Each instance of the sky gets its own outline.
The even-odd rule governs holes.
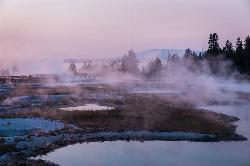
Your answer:
[[[234,42],[238,36],[244,38],[250,34],[250,0],[0,0],[0,64],[5,60],[18,61],[21,59],[44,58],[102,58],[118,56],[122,55],[132,48],[136,51],[140,51],[155,48],[175,48],[180,49],[191,48],[197,50],[205,50],[207,46],[208,37],[210,33],[216,32],[219,34],[222,45],[228,39]]]

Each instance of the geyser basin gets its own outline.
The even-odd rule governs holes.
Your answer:
[[[41,131],[46,132],[51,131],[65,127],[64,126],[64,124],[60,122],[52,120],[48,120],[37,118],[1,118],[0,121],[0,137],[4,137],[23,136],[37,131]]]
[[[103,111],[108,110],[112,110],[116,109],[114,107],[102,106],[101,106],[97,104],[86,104],[83,106],[72,107],[60,108],[61,110],[70,111]]]
[[[169,165],[178,166],[182,165],[209,166],[213,165],[228,166],[249,166],[250,140],[246,141],[226,142],[215,142],[211,143],[203,142],[194,142],[180,141],[176,142],[172,141],[147,141],[143,142],[133,141],[128,142],[122,141],[118,141],[94,142],[70,145],[66,147],[58,149],[53,152],[51,152],[46,155],[37,157],[36,159],[44,159],[64,166],[79,165],[100,165],[104,166],[117,165],[123,166],[128,165],[157,165],[162,166]],[[249,104],[245,105],[222,105],[206,106],[200,107],[220,113],[226,113],[234,116],[238,116],[241,120],[237,122],[238,127],[237,129],[239,133],[250,138],[250,131],[248,126],[250,125],[249,116],[250,118]],[[109,135],[111,137],[112,133],[99,133],[100,137]],[[129,134],[136,134],[132,132]]]

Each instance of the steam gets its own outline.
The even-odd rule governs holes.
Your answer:
[[[150,78],[143,76],[142,71],[139,73],[128,73],[119,71],[120,59],[116,60],[116,63],[108,62],[96,64],[94,62],[87,67],[80,64],[76,64],[76,70],[81,74],[74,75],[69,70],[69,64],[64,64],[63,60],[57,59],[52,60],[48,59],[44,59],[43,61],[36,61],[30,60],[28,64],[23,68],[20,67],[22,63],[18,62],[20,71],[26,71],[26,74],[33,74],[37,73],[46,74],[54,74],[59,79],[50,79],[47,85],[52,86],[62,85],[60,82],[64,83],[63,85],[69,87],[74,85],[70,83],[75,83],[75,87],[81,84],[106,84],[118,87],[130,93],[135,93],[143,95],[144,93],[157,95],[173,102],[180,101],[196,105],[209,104],[226,104],[230,103],[237,104],[248,101],[246,99],[239,97],[243,94],[250,93],[250,86],[249,81],[238,78],[245,77],[231,70],[231,62],[221,59],[217,65],[218,74],[213,74],[207,61],[205,60],[200,61],[198,66],[194,60],[190,59],[184,61],[179,57],[177,61],[170,59],[161,59],[163,69],[158,74],[151,77]],[[90,80],[84,77],[85,74],[92,74],[96,77]],[[139,61],[138,67],[146,65],[144,60],[141,65]],[[75,95],[81,95],[79,90],[75,90]],[[99,94],[93,94],[100,97],[94,97],[99,99],[103,95]],[[14,98],[15,102],[19,98]],[[13,102],[8,100],[7,103]],[[115,94],[114,96],[109,96],[116,98]]]
[[[233,72],[230,67],[231,63],[228,61],[220,60],[217,65],[218,74],[213,74],[208,63],[204,60],[197,66],[193,60],[189,60],[182,62],[170,62],[172,61],[164,62],[167,64],[167,68],[161,73],[156,82],[163,86],[158,88],[161,93],[165,93],[164,92],[173,94],[174,91],[177,97],[173,98],[172,100],[181,100],[193,104],[218,104],[239,103],[243,102],[239,97],[239,93],[248,93],[250,90],[250,84],[246,81],[235,79],[241,75],[236,72]],[[150,93],[151,88],[147,88],[147,93]],[[156,89],[155,87],[151,92],[154,93]],[[172,96],[168,96],[168,97],[171,101],[171,97]]]

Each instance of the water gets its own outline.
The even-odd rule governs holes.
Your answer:
[[[108,142],[101,142],[103,143],[95,142],[71,145],[57,150],[39,158],[54,162],[64,166],[84,165],[103,166],[118,166],[136,165],[150,166],[155,165],[164,166],[168,165],[175,166],[185,165],[196,166],[250,166],[250,141],[249,141],[235,142],[224,142],[206,143],[198,142],[176,141],[177,142],[160,141],[138,142],[139,141],[126,142],[122,141]],[[240,118],[241,120],[235,124],[238,124],[237,133],[241,134],[250,139],[250,104],[244,105],[213,106],[207,106],[201,107],[210,110],[236,116]]]
[[[60,108],[61,110],[70,111],[103,111],[108,110],[112,110],[116,109],[114,107],[102,106],[101,106],[97,104],[86,104],[83,106],[72,107]]]
[[[0,118],[0,137],[8,137],[19,136],[23,136],[30,133],[31,131],[38,130],[43,131],[45,132],[54,130],[59,129],[64,127],[64,123],[53,120],[47,120],[39,118]]]
[[[56,102],[70,95],[62,94],[58,94],[60,95],[46,95],[28,96],[23,96],[11,97],[4,100],[1,102],[0,100],[0,111],[21,111],[23,107],[31,107],[42,106],[42,105],[47,103],[48,101],[52,102]]]
[[[56,101],[66,96],[67,95],[40,95],[36,96],[20,96],[16,97],[8,98],[4,100],[2,105],[11,105],[9,106],[16,105],[29,105],[36,106],[41,105],[45,103],[49,100],[50,101]]]

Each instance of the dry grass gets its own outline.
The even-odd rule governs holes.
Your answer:
[[[92,131],[112,131],[135,130],[164,131],[185,131],[207,133],[218,133],[229,134],[235,132],[235,127],[231,123],[232,121],[237,119],[229,116],[203,110],[196,110],[186,103],[179,103],[166,100],[166,99],[151,95],[146,96],[123,93],[123,99],[112,99],[94,100],[91,102],[98,102],[98,104],[103,104],[109,106],[115,106],[117,110],[88,112],[76,111],[69,112],[57,109],[63,105],[65,106],[82,105],[92,100],[84,99],[84,94],[91,93],[121,93],[118,89],[109,86],[103,85],[96,86],[66,87],[47,88],[41,87],[32,87],[21,85],[12,92],[12,95],[18,95],[57,94],[68,94],[75,93],[80,94],[78,98],[73,98],[67,97],[55,102],[49,101],[40,107],[33,108],[23,108],[23,111],[10,114],[0,114],[1,117],[31,116],[34,117],[43,117],[52,119],[56,119],[73,124],[85,130]]]
[[[117,131],[132,130],[136,131],[138,130],[161,131],[183,131],[207,133],[220,133],[229,134],[235,131],[235,127],[231,123],[232,121],[237,119],[229,116],[207,111],[203,110],[196,110],[189,108],[185,108],[174,105],[165,101],[161,101],[158,99],[152,99],[136,96],[131,96],[119,102],[125,105],[125,109],[120,109],[105,111],[97,111],[93,112],[89,111],[74,111],[70,112],[57,109],[53,109],[49,107],[44,107],[28,110],[13,114],[12,117],[21,116],[43,117],[47,118],[56,119],[73,124],[83,129],[90,131]],[[108,101],[114,103],[117,101]]]

